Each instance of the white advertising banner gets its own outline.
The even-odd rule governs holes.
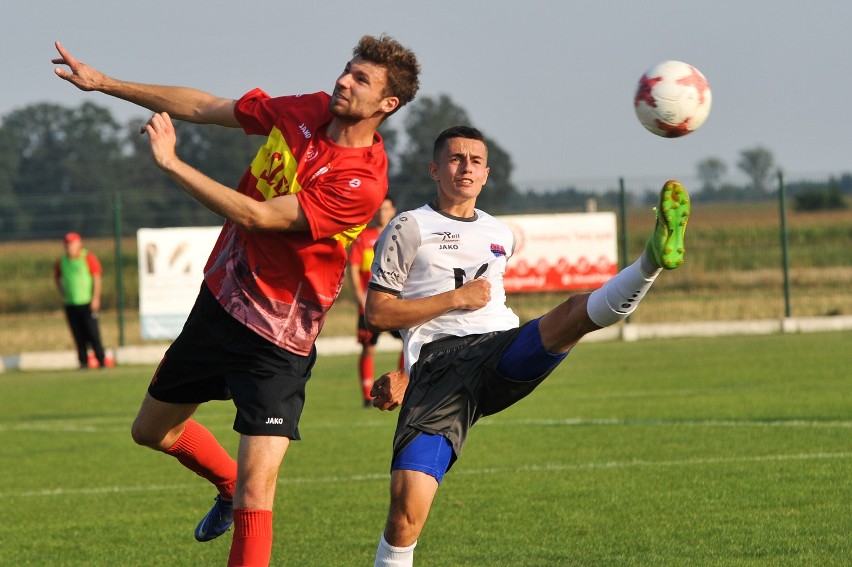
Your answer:
[[[509,261],[504,279],[505,289],[509,293],[595,289],[617,273],[616,217],[614,213],[572,213],[567,214],[499,216],[513,231],[517,240],[516,252]],[[203,278],[203,268],[220,231],[220,227],[192,227],[184,228],[141,229],[137,232],[139,267],[139,304],[141,335],[145,339],[172,339],[178,336],[193,305]]]
[[[203,268],[222,227],[191,227],[185,228],[139,229],[137,233],[139,268],[139,305],[141,336],[145,339],[173,339],[179,334],[193,305],[203,279]]]
[[[609,212],[596,213],[566,213],[560,214],[504,216],[498,217],[515,232],[517,244],[515,253],[508,263],[504,283],[507,293],[595,289],[616,275],[618,267],[616,214]]]

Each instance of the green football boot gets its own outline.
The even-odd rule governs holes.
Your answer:
[[[684,261],[685,248],[684,243],[685,230],[690,212],[690,200],[685,188],[676,180],[668,180],[661,190],[659,206],[654,208],[656,215],[656,224],[654,232],[647,244],[646,249],[648,255],[659,267],[669,270],[678,268]]]

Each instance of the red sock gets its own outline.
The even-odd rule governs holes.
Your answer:
[[[362,354],[359,360],[359,368],[363,397],[366,400],[371,399],[370,391],[372,387],[373,383],[374,362],[373,357]]]
[[[184,431],[175,443],[165,452],[174,457],[187,468],[214,484],[222,496],[229,500],[233,498],[233,492],[237,474],[237,463],[227,452],[207,429],[193,420],[188,420]]]
[[[269,510],[256,510],[234,509],[234,533],[228,561],[228,567],[267,567],[270,561],[273,536],[272,520],[273,512]]]

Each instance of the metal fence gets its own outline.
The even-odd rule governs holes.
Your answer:
[[[724,195],[702,191],[696,179],[681,179],[691,191],[693,208],[687,232],[687,262],[676,271],[663,273],[631,321],[642,322],[725,321],[852,314],[852,208],[811,211],[798,211],[793,197],[785,193],[785,186],[800,188],[808,183],[825,184],[828,174],[808,175],[779,177],[766,194],[754,195],[746,189],[732,190]],[[221,220],[203,209],[176,187],[170,194],[154,196],[145,192],[116,194],[111,200],[78,198],[64,204],[43,195],[17,201],[16,206],[36,211],[24,234],[57,241],[65,231],[74,230],[95,241],[105,265],[105,308],[133,312],[138,306],[135,237],[137,227],[206,226],[221,224]],[[619,221],[619,253],[623,264],[638,259],[654,226],[653,200],[665,178],[615,178],[608,179],[566,180],[530,185],[535,191],[524,194],[523,211],[515,203],[510,210],[491,210],[495,213],[614,211]],[[566,297],[560,293],[510,295],[509,302],[524,320],[538,316]],[[24,300],[38,288],[22,290],[21,302],[4,302],[4,311],[31,310]],[[4,270],[45,270],[45,266],[5,266]],[[562,198],[569,187],[583,199],[571,201]],[[8,247],[18,240],[13,233],[2,246]],[[340,303],[351,301],[351,295],[344,293]]]

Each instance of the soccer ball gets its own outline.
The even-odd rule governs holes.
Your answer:
[[[712,97],[707,80],[699,70],[685,62],[669,60],[655,65],[643,74],[639,82],[634,99],[634,109],[639,120],[646,129],[659,136],[667,138],[681,137],[696,130],[704,123],[710,112]]]

